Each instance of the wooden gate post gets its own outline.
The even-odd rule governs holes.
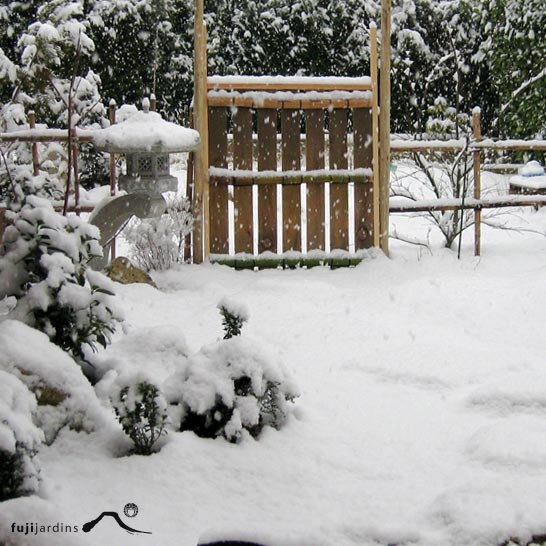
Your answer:
[[[204,0],[196,0],[195,5],[194,42],[194,98],[193,102],[195,129],[199,132],[201,140],[200,146],[195,155],[195,170],[193,200],[193,210],[195,217],[195,222],[193,244],[193,258],[195,263],[200,263],[207,259],[210,251],[209,164],[208,121],[207,86],[207,34],[204,22]]]
[[[380,209],[380,172],[379,149],[379,133],[378,78],[377,29],[377,25],[373,22],[370,26],[370,69],[372,81],[372,148],[373,186],[373,247],[380,247],[381,220]]]
[[[382,0],[381,23],[381,48],[380,57],[381,61],[380,72],[380,184],[380,247],[387,256],[389,249],[389,196],[390,174],[390,105],[391,83],[390,79],[391,31],[391,0]]]
[[[474,197],[477,201],[481,199],[481,154],[480,150],[476,150],[473,154],[474,187]],[[475,231],[474,252],[475,256],[480,256],[481,252],[481,209],[477,207],[474,211]],[[475,108],[473,111],[473,136],[476,142],[477,141],[481,140],[481,113],[479,108]]]

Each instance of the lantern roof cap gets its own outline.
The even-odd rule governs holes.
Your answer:
[[[197,131],[166,121],[156,112],[146,111],[137,111],[123,122],[112,125],[106,128],[90,132],[93,138],[93,143],[98,150],[114,153],[168,153],[194,151],[199,147],[200,137]]]

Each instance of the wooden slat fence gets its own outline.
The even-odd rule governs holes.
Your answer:
[[[209,175],[210,192],[210,253],[214,256],[227,254],[230,247],[237,253],[258,254],[265,252],[327,250],[342,249],[348,251],[350,240],[354,241],[354,250],[372,247],[379,231],[374,222],[374,147],[378,146],[377,131],[374,139],[374,118],[377,114],[375,78],[229,78],[213,77],[208,80]],[[229,199],[233,199],[233,241],[229,244]],[[354,218],[350,226],[350,209]],[[326,226],[330,228],[328,241]]]

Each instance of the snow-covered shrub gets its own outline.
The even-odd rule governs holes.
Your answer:
[[[33,424],[32,415],[36,408],[36,398],[18,378],[7,372],[0,370],[0,502],[12,498],[32,493],[37,490],[39,471],[33,458],[43,439],[43,433]]]
[[[166,380],[164,389],[169,403],[180,405],[181,413],[180,431],[194,431],[199,436],[208,438],[223,437],[232,443],[241,440],[245,430],[256,439],[266,425],[280,430],[287,417],[288,404],[299,394],[280,364],[259,345],[241,337],[233,337],[205,347],[189,359],[183,369]]]
[[[229,339],[240,334],[244,322],[248,321],[249,315],[247,308],[244,306],[226,298],[223,298],[218,305],[218,308],[222,317],[222,324],[225,332],[224,339]]]
[[[85,361],[85,345],[95,349],[97,344],[106,347],[117,323],[121,318],[113,303],[112,283],[103,274],[90,270],[86,265],[87,261],[94,256],[101,255],[101,250],[98,229],[76,216],[63,216],[55,212],[50,201],[30,194],[24,199],[21,211],[11,214],[12,225],[6,228],[0,252],[0,298],[13,295],[18,302],[8,316],[22,321],[46,333],[54,343],[81,361]]]
[[[67,354],[51,342],[45,334],[19,321],[13,320],[3,320],[0,316],[0,371],[6,372],[14,376],[23,383],[36,399],[37,405],[33,411],[34,422],[43,431],[46,443],[51,444],[64,427],[89,432],[103,428],[111,421],[111,415],[101,404],[93,388],[84,374],[81,367]]]
[[[163,435],[167,434],[166,427],[168,418],[166,402],[158,387],[149,381],[133,378],[132,382],[127,380],[124,385],[120,385],[112,400],[116,414],[125,434],[131,439],[134,445],[134,453],[140,455],[149,455],[153,452],[155,444]]]
[[[168,199],[166,213],[158,217],[140,220],[135,219],[124,229],[124,235],[130,246],[131,257],[136,261],[138,266],[148,271],[153,270],[165,270],[182,261],[185,238],[191,231],[193,226],[193,217],[190,211],[190,203],[184,196]]]

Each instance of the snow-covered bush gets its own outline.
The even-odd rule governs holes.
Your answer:
[[[114,306],[111,281],[100,273],[91,270],[86,266],[87,260],[102,253],[97,228],[85,222],[77,216],[63,216],[55,212],[50,201],[33,195],[25,196],[20,212],[10,213],[11,225],[7,227],[0,251],[0,299],[13,295],[18,302],[8,316],[22,321],[46,333],[54,343],[81,361],[85,361],[85,347],[106,346],[121,316]]]
[[[0,502],[5,500],[34,492],[37,488],[39,471],[33,458],[43,439],[43,433],[33,424],[32,417],[33,412],[36,408],[36,400],[23,383],[10,373],[0,370]]]
[[[199,436],[208,438],[223,437],[232,442],[241,441],[245,430],[256,439],[266,425],[280,430],[287,417],[288,403],[299,394],[279,362],[256,343],[240,337],[234,337],[204,347],[188,360],[183,369],[167,379],[164,387],[168,401],[173,404],[178,404],[181,411],[180,431],[193,431]]]
[[[155,444],[163,435],[167,434],[166,427],[168,418],[166,402],[158,387],[149,381],[134,378],[130,381],[125,381],[125,384],[118,385],[118,389],[112,399],[112,403],[119,421],[125,433],[132,441],[134,445],[134,453],[140,455],[149,455],[153,452]]]
[[[225,334],[223,339],[229,339],[240,334],[244,322],[248,321],[249,315],[248,311],[246,307],[224,297],[217,306],[222,316],[222,322]]]
[[[67,427],[74,430],[89,432],[104,428],[111,420],[111,415],[101,404],[92,386],[84,374],[81,367],[67,354],[51,342],[45,334],[16,320],[4,320],[0,319],[0,371],[10,374],[20,380],[32,394],[37,404],[33,411],[34,422],[43,431],[46,444],[51,444],[63,428]]]
[[[190,203],[184,196],[168,199],[166,213],[158,217],[140,220],[135,218],[124,230],[124,235],[130,246],[131,257],[136,261],[138,266],[148,271],[153,270],[165,270],[182,261],[185,238],[191,231],[193,226],[193,217],[190,211]]]
[[[99,90],[101,78],[88,67],[95,50],[93,40],[87,35],[82,2],[42,2],[26,22],[15,6],[9,6],[7,16],[17,27],[16,45],[4,51],[0,50],[0,83],[3,106],[0,115],[0,126],[2,130],[13,131],[16,127],[27,128],[25,111],[34,110],[40,128],[47,126],[66,129],[70,126],[97,128],[106,123],[106,112]],[[63,181],[68,173],[67,152],[57,143],[43,143],[39,145],[40,170]],[[93,183],[108,176],[108,166],[104,161],[104,156],[92,150],[87,146],[83,146],[79,158],[80,182],[92,187]],[[6,154],[11,168],[15,165],[31,165],[27,158],[28,145],[14,144]],[[56,161],[51,161],[52,156],[57,156]]]

